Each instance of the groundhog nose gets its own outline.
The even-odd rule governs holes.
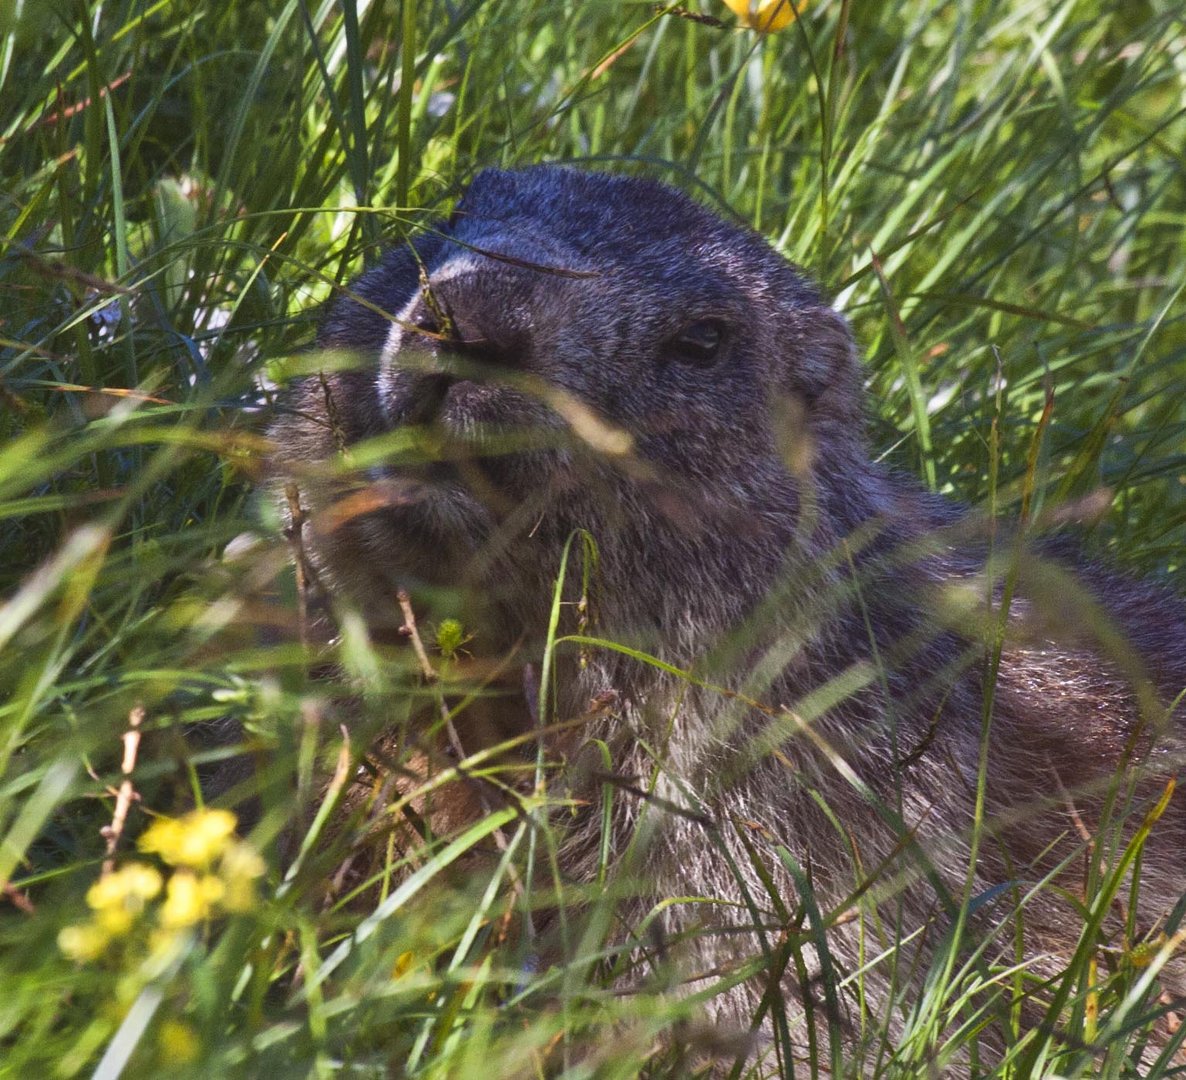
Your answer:
[[[522,283],[515,280],[515,275],[496,266],[462,273],[447,267],[445,272],[431,275],[406,316],[413,333],[432,340],[439,352],[457,356],[469,361],[508,367],[522,367],[530,356],[530,320],[525,314],[528,300]]]

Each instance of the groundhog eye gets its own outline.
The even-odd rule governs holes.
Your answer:
[[[686,363],[702,366],[710,364],[715,360],[724,338],[725,326],[719,319],[707,318],[690,323],[669,342],[669,350],[674,358]]]

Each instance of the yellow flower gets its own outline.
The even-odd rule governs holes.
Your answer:
[[[123,936],[131,930],[135,919],[135,913],[125,908],[112,906],[96,912],[92,924],[101,930],[107,937],[112,938]]]
[[[88,889],[86,896],[87,905],[96,911],[103,911],[110,908],[135,906],[137,910],[142,909],[144,902],[153,898],[160,892],[162,882],[160,874],[153,867],[140,863],[131,863],[118,870],[103,876]]]
[[[231,913],[248,911],[254,906],[256,898],[255,882],[267,870],[264,861],[250,845],[242,842],[231,842],[223,855],[219,868],[220,875],[225,887],[225,894],[222,900],[223,909]]]
[[[93,960],[102,954],[110,940],[108,934],[94,922],[64,927],[58,934],[57,939],[58,947],[67,958],[81,963]]]
[[[193,811],[180,819],[158,818],[139,840],[140,851],[157,854],[169,864],[204,870],[225,850],[237,824],[236,816],[228,810],[216,809],[203,809]]]
[[[162,1057],[168,1064],[186,1064],[195,1060],[200,1050],[198,1038],[192,1027],[184,1022],[169,1019],[162,1022],[158,1036],[158,1041]]]
[[[225,889],[223,882],[216,877],[208,875],[198,875],[186,870],[177,870],[169,879],[165,900],[160,909],[160,923],[167,928],[182,928],[191,926],[210,917],[216,904],[222,899]]]
[[[117,871],[104,875],[89,888],[86,894],[87,905],[95,912],[94,924],[109,938],[127,933],[138,915],[143,911],[145,904],[159,893],[162,885],[161,875],[152,867],[139,863],[130,863]]]
[[[807,6],[808,0],[794,0],[794,4],[789,0],[724,0],[725,4],[735,13],[746,26],[761,32],[779,31],[789,25],[800,12]]]

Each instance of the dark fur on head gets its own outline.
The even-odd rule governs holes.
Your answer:
[[[660,776],[650,802],[622,786],[614,796],[620,838],[645,814],[655,818],[640,912],[665,895],[717,896],[727,906],[668,909],[669,928],[703,927],[686,945],[686,971],[706,971],[761,954],[743,892],[778,926],[751,851],[758,848],[784,897],[798,895],[778,845],[807,871],[825,914],[855,895],[907,931],[931,926],[904,954],[922,964],[963,890],[976,791],[993,611],[983,597],[1002,594],[1003,566],[987,562],[983,531],[959,508],[871,461],[863,438],[861,373],[848,327],[812,284],[754,233],[725,222],[681,193],[649,181],[544,167],[479,175],[447,222],[389,255],[328,312],[320,342],[373,358],[367,366],[304,382],[273,429],[279,470],[296,479],[311,509],[308,554],[323,585],[361,608],[377,632],[399,625],[396,589],[464,585],[480,646],[493,654],[519,643],[527,660],[544,632],[562,550],[573,530],[588,529],[598,543],[597,634],[640,647],[733,693],[701,688],[605,649],[561,668],[560,718],[574,717],[614,693],[587,733],[610,742],[622,777]],[[1107,791],[1128,763],[1136,791],[1115,812],[1139,816],[1183,761],[1182,711],[1164,712],[1186,686],[1186,613],[1169,594],[1069,556],[1036,553],[1008,542],[1018,580],[993,701],[987,760],[989,829],[981,844],[972,895],[1049,872],[1098,827]],[[1186,890],[1186,807],[1178,797],[1155,828],[1145,854],[1139,926],[1153,926]],[[373,468],[352,487],[315,467],[366,438],[402,430],[428,431],[443,459]],[[1077,931],[1071,909],[1047,889],[1026,907],[1027,949],[1065,954]],[[718,1013],[748,1024],[766,982],[758,977],[715,999]],[[575,823],[565,865],[577,878],[594,864],[600,825]],[[866,918],[828,929],[832,962],[852,970]],[[367,513],[337,513],[362,487]],[[888,978],[876,970],[865,983],[885,994]],[[786,975],[788,994],[811,992]]]

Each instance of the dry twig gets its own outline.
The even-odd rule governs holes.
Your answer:
[[[303,528],[308,516],[307,512],[300,502],[300,491],[294,483],[287,483],[284,488],[290,514],[290,523],[284,534],[292,549],[296,577],[298,612],[298,630],[299,640],[302,647],[307,647],[309,642],[308,627],[308,598],[309,578],[307,557],[304,546],[303,535]]]
[[[3,896],[15,907],[26,915],[35,915],[35,908],[28,896],[10,883],[5,883],[2,890]]]
[[[137,798],[131,777],[136,762],[141,735],[141,727],[147,713],[142,706],[135,706],[129,714],[129,729],[122,735],[123,753],[121,768],[123,779],[116,794],[116,802],[111,824],[100,830],[106,841],[106,854],[101,873],[106,876],[114,870],[116,848],[123,831],[132,801]]]

